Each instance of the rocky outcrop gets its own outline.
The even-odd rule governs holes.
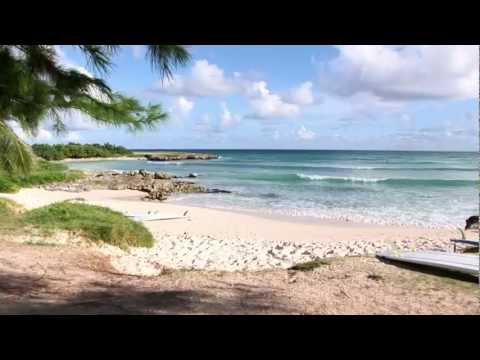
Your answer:
[[[229,194],[232,192],[230,191],[219,189],[214,188],[212,189],[206,189],[205,193],[225,193]]]
[[[83,178],[74,182],[68,183],[55,183],[41,186],[48,190],[58,190],[74,192],[79,192],[97,189],[120,190],[137,190],[147,193],[145,200],[158,200],[162,201],[168,198],[169,194],[176,193],[229,193],[228,191],[217,189],[209,189],[203,186],[190,181],[177,180],[181,178],[164,172],[151,172],[144,170],[122,172],[118,171],[106,171],[88,174]]]
[[[166,153],[144,154],[148,161],[170,161],[191,160],[207,160],[218,159],[218,155],[211,154],[197,153],[191,153],[174,152],[170,153]]]

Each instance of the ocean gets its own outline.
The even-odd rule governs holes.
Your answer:
[[[165,171],[176,175],[199,174],[198,178],[194,180],[209,187],[232,191],[232,194],[179,194],[169,198],[171,202],[214,208],[245,210],[252,210],[260,213],[381,224],[416,225],[435,227],[464,226],[466,218],[479,213],[479,190],[478,153],[470,152],[353,151],[315,150],[197,150],[201,152],[219,154],[218,160],[202,161],[150,162],[143,160],[79,162],[68,164],[73,168],[89,170],[121,170],[144,169],[151,171]]]

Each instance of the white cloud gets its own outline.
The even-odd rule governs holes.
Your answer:
[[[94,130],[98,129],[102,127],[101,125],[94,122],[91,118],[80,111],[76,110],[71,110],[69,111],[61,112],[60,116],[62,120],[65,124],[67,131],[83,131]],[[45,128],[52,129],[53,124],[51,120],[46,122]]]
[[[273,118],[291,118],[296,116],[300,113],[300,109],[298,105],[289,103],[282,100],[282,98],[277,94],[270,92],[265,81],[258,81],[250,84],[246,89],[246,93],[250,98],[249,102],[254,112],[251,117],[266,119]]]
[[[316,137],[316,133],[312,131],[307,129],[303,126],[301,126],[297,131],[296,136],[297,134],[298,139],[303,140],[312,140]]]
[[[71,142],[77,142],[81,140],[80,132],[76,131],[70,131],[59,136],[55,136],[53,131],[45,127],[40,127],[37,132],[35,136],[28,134],[15,122],[9,122],[9,125],[19,138],[28,143],[48,143]]]
[[[43,128],[40,128],[38,131],[37,135],[34,137],[35,141],[40,141],[38,142],[44,141],[48,141],[52,140],[53,136],[51,132],[51,131],[48,130]]]
[[[220,118],[220,126],[223,128],[236,124],[240,122],[240,115],[236,114],[233,114],[228,108],[227,104],[224,102],[221,103],[222,108],[222,112]]]
[[[187,116],[192,110],[194,106],[194,102],[190,101],[186,98],[182,96],[181,96],[177,98],[176,103],[176,108],[181,115],[183,116]]]
[[[225,76],[224,71],[214,64],[210,64],[207,60],[197,60],[194,64],[188,76],[176,75],[173,78],[158,82],[154,86],[152,90],[171,95],[198,96],[219,96],[231,94],[236,91],[236,84],[232,79]]]
[[[63,50],[61,45],[56,45],[53,47],[57,56],[57,59],[60,64],[64,67],[68,69],[71,69],[76,70],[81,73],[87,76],[92,77],[93,77],[92,72],[91,74],[88,70],[81,66],[75,63],[70,59],[68,57],[64,51]]]
[[[42,127],[39,128],[36,133],[35,136],[28,133],[23,130],[18,123],[13,121],[9,121],[8,124],[16,135],[22,140],[29,143],[34,142],[47,142],[54,138],[52,132]]]
[[[289,93],[286,98],[291,103],[299,105],[309,105],[314,103],[315,99],[312,91],[313,83],[309,81],[307,81],[292,89]]]
[[[402,102],[385,99],[373,93],[367,92],[358,92],[349,97],[348,101],[348,105],[350,109],[352,115],[361,115],[369,117],[374,117],[384,113],[392,113],[400,111],[404,105]]]
[[[348,96],[361,92],[367,92],[383,100],[391,100],[398,101],[422,99],[460,99],[473,98],[478,95],[478,46],[450,45],[446,46],[430,45],[389,46],[383,45],[345,45],[337,47],[340,53],[338,57],[326,64],[325,72],[321,74],[320,81],[324,88],[343,96]]]
[[[315,100],[312,91],[313,83],[308,81],[292,89],[284,98],[280,95],[271,91],[265,81],[252,80],[256,76],[234,72],[232,76],[227,76],[223,70],[215,64],[211,64],[206,60],[196,60],[189,74],[185,75],[176,74],[173,78],[158,82],[151,87],[150,92],[171,95],[192,96],[214,96],[241,95],[246,96],[253,111],[250,117],[263,119],[276,118],[291,118],[297,116],[300,112],[300,106],[313,104]],[[224,124],[230,123],[233,119],[229,119],[228,111],[224,110],[222,116]]]

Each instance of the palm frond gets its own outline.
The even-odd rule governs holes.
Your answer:
[[[157,124],[168,119],[168,114],[162,110],[160,105],[143,105],[136,99],[113,92],[103,79],[87,75],[73,69],[67,69],[58,61],[54,47],[47,45],[0,45],[0,167],[9,172],[28,172],[32,166],[32,156],[28,147],[12,130],[6,121],[15,121],[28,135],[35,135],[42,121],[50,118],[53,122],[53,129],[58,133],[66,130],[62,115],[71,110],[78,110],[100,124],[115,126],[125,126],[133,131],[153,128]],[[173,45],[148,45],[146,55],[154,69],[160,71],[162,78],[172,76],[172,72],[177,66],[184,65],[191,57],[185,46]],[[90,66],[104,75],[112,66],[111,58],[121,49],[119,45],[78,45],[85,55]]]
[[[23,61],[29,70],[38,77],[41,77],[49,79],[55,79],[61,68],[58,64],[55,51],[54,51],[53,47],[44,45],[19,45],[15,47],[24,54]]]
[[[147,45],[147,51],[146,55],[150,62],[153,69],[159,71],[161,74],[162,78],[172,78],[172,70],[179,66],[184,65],[189,61],[191,56],[186,47],[179,45]]]
[[[115,48],[98,45],[79,45],[80,50],[86,55],[87,61],[88,66],[92,68],[99,73],[104,74],[108,72],[112,68],[111,56]]]
[[[66,108],[75,108],[86,114],[94,121],[100,124],[113,126],[117,127],[122,126],[126,126],[132,131],[139,131],[147,128],[151,129],[157,124],[168,119],[168,114],[163,111],[160,105],[151,105],[145,106],[141,105],[137,99],[119,94],[115,93],[110,102],[103,102],[89,95],[79,96],[71,100]]]
[[[0,167],[9,173],[27,173],[31,171],[33,162],[33,156],[28,147],[11,129],[6,123],[0,121]]]

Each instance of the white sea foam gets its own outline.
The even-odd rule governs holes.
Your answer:
[[[146,162],[150,164],[161,165],[183,165],[184,163],[185,162],[177,161],[148,161]]]
[[[329,180],[333,180],[349,182],[379,182],[386,181],[389,179],[387,178],[371,178],[349,177],[341,177],[331,176],[313,175],[309,175],[301,173],[298,173],[295,175],[302,179],[310,180],[315,181]]]
[[[377,167],[365,166],[340,166],[336,165],[338,166],[334,166],[331,168],[345,169],[362,170],[373,170],[378,169]]]

